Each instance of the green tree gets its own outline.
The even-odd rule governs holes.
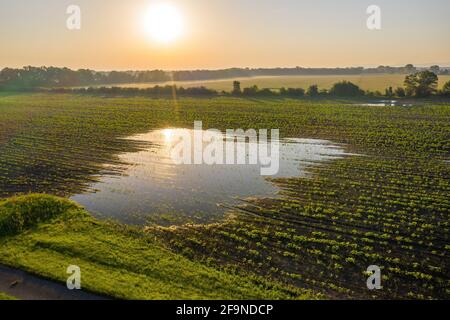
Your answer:
[[[411,96],[422,97],[426,97],[436,93],[437,89],[438,81],[438,76],[430,71],[422,71],[406,76],[404,83],[407,95]]]
[[[305,94],[305,90],[301,88],[281,88],[280,91],[280,95],[282,96],[299,97],[303,97]]]
[[[351,82],[347,81],[344,81],[336,83],[332,86],[329,93],[332,95],[339,96],[356,96],[363,95],[364,93],[359,87]]]
[[[404,68],[404,72],[408,74],[415,73],[417,69],[415,68],[417,67],[413,67],[415,66],[411,64],[407,64]]]
[[[252,85],[254,86],[248,87],[243,89],[243,95],[248,96],[254,96],[258,94],[259,90],[259,89],[256,85]]]
[[[392,87],[388,87],[385,91],[385,96],[388,97],[392,97],[394,94],[393,89]]]
[[[307,95],[311,97],[315,97],[319,95],[319,93],[318,86],[316,85],[312,85],[308,88],[307,93]]]
[[[442,91],[443,95],[448,96],[450,96],[450,81],[447,81],[444,85],[442,89]]]
[[[400,87],[397,87],[395,90],[395,96],[400,97],[405,97],[406,94],[404,88]]]
[[[430,67],[430,71],[436,74],[439,74],[440,72],[440,67],[438,65],[434,65]]]

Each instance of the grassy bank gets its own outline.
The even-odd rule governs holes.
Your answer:
[[[165,249],[154,238],[138,230],[115,224],[97,221],[76,204],[64,199],[43,195],[28,195],[5,200],[0,203],[0,263],[25,270],[50,279],[65,282],[68,276],[66,270],[69,265],[78,265],[81,269],[83,289],[96,293],[117,298],[130,299],[263,299],[271,298],[279,299],[312,297],[296,289],[278,285],[254,276],[238,275],[217,270],[189,260]]]
[[[3,300],[17,300],[16,298],[1,292],[0,293],[0,301]]]

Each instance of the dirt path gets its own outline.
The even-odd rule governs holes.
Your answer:
[[[24,300],[104,300],[108,298],[99,296],[79,290],[68,290],[65,285],[55,282],[43,279],[20,270],[14,269],[0,265],[0,291],[14,297]]]

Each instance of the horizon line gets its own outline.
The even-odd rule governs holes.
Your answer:
[[[172,72],[195,71],[215,71],[237,69],[249,70],[266,69],[297,69],[295,68],[304,69],[355,69],[359,68],[368,69],[375,69],[381,66],[396,68],[404,67],[408,64],[412,64],[415,68],[428,68],[432,66],[437,65],[442,68],[450,68],[450,62],[448,63],[430,63],[418,64],[410,63],[390,65],[386,64],[357,66],[358,65],[350,66],[319,67],[299,66],[282,66],[268,67],[264,66],[256,67],[243,66],[239,67],[235,66],[218,68],[197,68],[175,69],[152,68],[146,69],[124,69],[120,68],[114,69],[115,68],[107,69],[97,69],[89,67],[76,67],[78,68],[55,65],[24,65],[20,67],[0,66],[0,71],[6,68],[15,69],[22,69],[26,67],[43,68],[41,67],[67,68],[74,71],[81,70],[89,70],[99,72],[110,72],[114,71],[123,72],[136,72],[155,71]]]

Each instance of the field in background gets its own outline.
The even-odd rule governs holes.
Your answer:
[[[320,89],[329,89],[334,83],[345,80],[350,81],[364,89],[374,91],[378,90],[384,93],[384,90],[390,86],[394,88],[403,86],[405,75],[397,74],[387,74],[383,75],[341,75],[318,76],[290,76],[258,77],[247,78],[227,79],[200,81],[185,81],[175,82],[176,86],[189,87],[197,87],[202,86],[219,91],[232,91],[232,82],[236,80],[240,81],[242,87],[249,87],[255,85],[261,88],[270,88],[277,89],[283,87],[302,88],[306,89],[311,85],[317,84]],[[153,87],[157,84],[162,85],[172,84],[172,82],[164,82],[160,83],[136,83],[115,85],[113,86],[144,88]],[[450,75],[441,75],[439,78],[439,88],[441,88],[446,82],[450,80]]]

